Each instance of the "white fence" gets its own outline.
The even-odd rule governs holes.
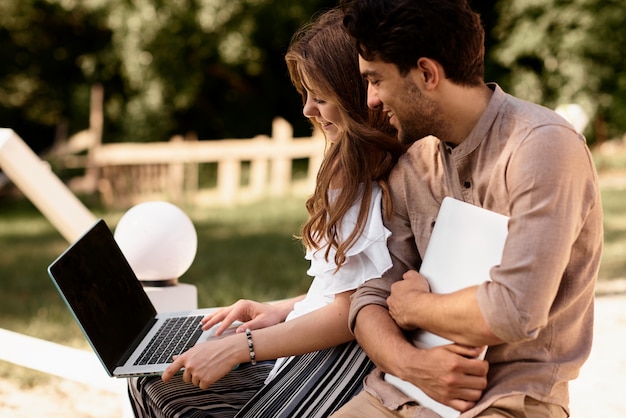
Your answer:
[[[175,202],[231,204],[271,196],[279,196],[300,192],[312,193],[316,175],[324,153],[324,137],[320,134],[307,138],[292,138],[292,127],[285,120],[275,119],[271,137],[260,136],[249,140],[187,141],[176,139],[167,143],[131,144],[92,144],[85,159],[70,155],[63,159],[68,167],[86,167],[83,184],[91,182],[101,194],[105,202],[114,205],[129,205],[142,200],[158,198]],[[0,128],[0,167],[4,173],[46,217],[68,242],[74,242],[97,220],[94,216],[52,171],[49,164],[41,160],[13,130]],[[125,386],[123,381],[108,378],[93,353],[68,347],[0,328],[0,360],[5,361],[122,394]],[[215,187],[204,189],[198,184],[198,164],[217,163],[217,179]],[[294,179],[292,168],[295,159],[308,159],[306,175],[301,179]],[[32,353],[54,353],[55,361],[41,361],[42,357]],[[247,162],[248,182],[242,181],[242,170]]]
[[[98,144],[91,146],[86,157],[66,156],[62,163],[69,167],[86,167],[86,177],[81,179],[82,189],[88,191],[97,190],[104,204],[110,206],[128,206],[147,200],[157,199],[194,205],[232,204],[255,200],[269,196],[282,196],[295,193],[312,193],[316,175],[323,157],[325,142],[321,132],[306,138],[293,138],[293,129],[286,120],[278,118],[273,121],[271,136],[260,136],[250,139],[228,139],[209,141],[187,140],[181,137],[174,137],[170,142]],[[213,183],[208,184],[203,173],[213,163]],[[302,160],[305,171],[294,176],[294,163],[298,160]],[[69,183],[72,189],[75,183]]]
[[[91,213],[52,172],[49,165],[43,161],[10,129],[0,129],[0,167],[11,181],[18,186],[21,190],[58,230],[68,242],[72,242],[97,220]],[[123,381],[109,378],[93,352],[76,349],[0,328],[0,360],[9,362],[43,372],[86,384],[101,389],[123,394],[125,386]]]

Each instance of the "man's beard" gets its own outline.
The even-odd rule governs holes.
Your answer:
[[[424,137],[431,135],[438,136],[447,129],[447,123],[442,119],[438,104],[421,93],[417,86],[411,80],[406,79],[404,86],[406,93],[401,100],[402,106],[402,110],[399,114],[397,110],[394,112],[399,126],[398,131],[398,138],[401,143],[408,145]]]

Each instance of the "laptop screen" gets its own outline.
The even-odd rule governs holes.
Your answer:
[[[110,230],[101,218],[97,223],[53,262],[48,269],[50,275],[88,340],[110,373],[135,345],[143,334],[146,328],[154,322],[156,311],[117,244]]]

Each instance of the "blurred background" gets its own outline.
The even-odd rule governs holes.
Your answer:
[[[104,143],[160,141],[192,132],[200,139],[240,138],[269,133],[273,117],[282,116],[294,126],[296,136],[308,135],[309,126],[301,115],[301,101],[289,82],[283,57],[292,33],[318,10],[336,5],[336,0],[2,0],[0,6],[0,126],[13,128],[37,153],[89,126],[90,92],[95,84],[103,87]],[[554,108],[567,102],[581,105],[590,120],[585,132],[591,143],[599,143],[626,133],[626,55],[622,53],[626,40],[626,9],[621,0],[515,0],[469,1],[482,16],[487,35],[486,80],[495,81],[512,94]]]
[[[64,181],[84,174],[85,160],[65,158],[71,154],[86,157],[95,137],[83,133],[98,131],[98,144],[167,143],[174,136],[216,142],[242,141],[260,135],[273,136],[276,117],[288,121],[296,138],[312,136],[310,125],[301,114],[301,100],[289,80],[283,57],[293,33],[317,11],[337,5],[336,1],[305,0],[1,0],[0,13],[0,128],[12,128]],[[486,80],[498,82],[506,92],[554,109],[565,104],[577,104],[575,117],[582,122],[600,174],[605,214],[605,246],[599,280],[601,284],[623,283],[626,276],[626,77],[626,9],[622,0],[470,0],[470,4],[481,14],[486,31]],[[294,236],[306,218],[304,194],[291,194],[223,207],[182,204],[198,231],[198,255],[181,281],[197,285],[199,306],[219,306],[245,297],[268,301],[300,294],[309,287],[303,248]],[[89,347],[46,274],[46,266],[69,245],[44,216],[0,173],[0,327],[84,350]],[[0,361],[0,382],[8,378],[22,389],[59,382],[49,376]],[[101,196],[78,194],[91,211],[114,227],[130,204],[117,205],[101,201]],[[298,165],[310,181],[313,164],[295,160],[292,174],[297,177]],[[212,167],[206,175],[201,167],[192,173],[196,177],[216,177],[220,168]],[[17,409],[1,409],[9,397],[0,396],[0,414]],[[614,293],[613,287],[604,285],[605,293]],[[323,142],[313,146],[323,153]],[[138,182],[136,175],[125,175]]]

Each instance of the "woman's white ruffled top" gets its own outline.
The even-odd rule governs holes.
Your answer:
[[[386,244],[391,232],[383,226],[382,207],[382,191],[378,183],[372,183],[372,197],[366,224],[361,235],[347,253],[345,262],[340,269],[336,271],[337,266],[334,260],[336,252],[334,248],[330,249],[327,260],[325,259],[326,245],[316,250],[309,249],[304,257],[312,262],[307,273],[314,278],[305,298],[294,305],[293,311],[288,315],[286,320],[290,320],[306,314],[329,304],[333,301],[336,294],[355,289],[368,280],[379,277],[393,265]],[[341,241],[345,240],[355,228],[361,200],[357,200],[347,212],[338,230],[338,236]],[[270,381],[288,358],[282,358],[277,360],[275,366],[265,382]],[[330,202],[337,197],[339,190],[330,190],[329,195]]]
[[[355,289],[367,280],[380,277],[387,270],[391,267],[392,263],[386,244],[391,232],[383,226],[382,209],[382,191],[378,183],[373,183],[372,199],[365,227],[362,234],[347,253],[345,262],[340,269],[336,271],[337,266],[334,260],[336,252],[334,248],[329,249],[328,260],[325,259],[326,245],[317,250],[309,249],[305,256],[311,263],[307,274],[314,277],[306,297],[295,305],[287,320],[300,316],[333,302],[335,294]],[[345,240],[355,228],[358,215],[360,201],[356,201],[346,213],[341,224],[338,229],[338,236],[341,241]],[[338,190],[330,190],[329,197],[332,201],[338,194]]]

